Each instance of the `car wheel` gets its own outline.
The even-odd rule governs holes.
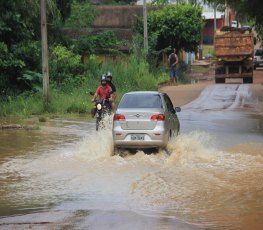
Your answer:
[[[112,156],[118,155],[119,151],[120,151],[118,147],[114,147],[111,155]]]
[[[172,141],[171,140],[175,135],[175,133],[170,130],[168,136],[168,142]]]
[[[160,147],[159,152],[163,151],[167,156],[170,156],[171,154],[171,150],[170,152],[166,146],[165,148],[161,148]]]
[[[125,150],[117,147],[114,147],[113,151],[111,155],[111,156],[115,156],[118,155],[122,157],[123,157],[128,154],[124,151]]]

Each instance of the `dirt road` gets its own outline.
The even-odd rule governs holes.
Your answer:
[[[162,91],[166,92],[171,98],[171,99],[175,106],[182,106],[192,101],[199,96],[203,89],[207,87],[208,85],[215,84],[214,80],[204,80],[194,84],[185,85],[171,86],[165,86],[160,89]],[[254,80],[253,78],[254,83],[251,85],[253,93],[256,97],[257,96],[260,101],[263,101],[263,68],[258,68],[258,69],[254,71]],[[242,83],[242,79],[230,79],[225,82],[229,83]]]

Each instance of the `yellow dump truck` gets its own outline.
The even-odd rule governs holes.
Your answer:
[[[225,83],[225,78],[242,78],[244,83],[253,83],[253,61],[254,43],[254,39],[252,31],[247,29],[241,29],[230,27],[224,27],[220,30],[216,31],[214,48],[215,48],[216,63],[215,64],[215,83]]]

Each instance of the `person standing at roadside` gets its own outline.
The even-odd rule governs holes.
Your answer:
[[[176,65],[177,65],[179,60],[178,57],[176,53],[176,49],[174,47],[174,52],[169,55],[168,60],[169,65],[170,69],[170,85],[178,83],[177,82],[177,78]]]

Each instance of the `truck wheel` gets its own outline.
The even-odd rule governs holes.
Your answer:
[[[215,82],[218,83],[225,83],[225,78],[215,78]]]
[[[252,84],[253,82],[253,78],[249,77],[245,77],[244,79],[243,77],[243,83],[246,84]]]

